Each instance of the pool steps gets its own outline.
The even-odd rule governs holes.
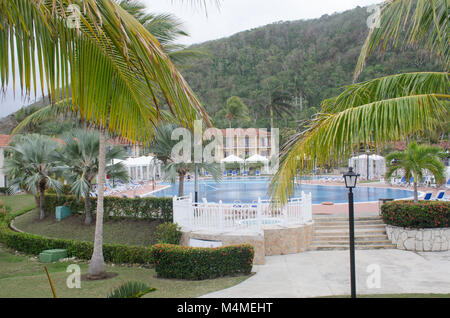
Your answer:
[[[349,240],[348,217],[322,216],[316,216],[313,218],[314,222],[313,239],[309,250],[347,250],[349,247]],[[380,217],[376,216],[355,217],[355,245],[356,249],[375,249],[394,248],[394,246],[387,236],[385,226]]]

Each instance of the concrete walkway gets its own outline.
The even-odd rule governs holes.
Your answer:
[[[309,251],[304,253],[266,257],[266,265],[254,266],[255,275],[240,284],[224,290],[208,294],[202,297],[228,298],[233,297],[275,298],[282,297],[312,297],[334,295],[350,295],[349,272],[349,251]],[[450,293],[450,252],[437,252],[417,253],[393,249],[384,249],[382,250],[356,250],[357,276],[357,293],[364,294],[419,293]],[[368,288],[367,281],[371,273],[365,272],[372,263],[378,265],[380,270],[380,288]],[[371,283],[377,283],[372,278]]]

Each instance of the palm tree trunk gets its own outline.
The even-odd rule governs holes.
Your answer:
[[[418,194],[417,183],[415,179],[414,180],[413,184],[414,186],[414,202],[417,203],[418,201]]]
[[[271,107],[270,112],[270,122],[271,128],[272,130],[274,126],[273,123],[273,111]]]
[[[85,197],[85,223],[86,225],[90,225],[92,222],[92,216],[90,206],[90,196],[89,192],[90,190],[90,186],[88,192]]]
[[[104,210],[103,206],[104,188],[105,173],[106,155],[106,139],[105,132],[101,130],[99,140],[99,163],[97,179],[98,189],[97,207],[96,218],[96,223],[93,254],[90,263],[88,272],[88,276],[92,278],[101,278],[105,276],[106,272],[106,266],[104,260],[102,247],[103,235],[103,214]]]
[[[40,216],[40,220],[43,220],[45,217],[44,205],[45,203],[45,184],[42,184],[41,182],[39,189],[40,187],[40,197],[39,202]]]
[[[179,187],[178,196],[181,197],[184,195],[184,173],[180,172],[179,175]]]

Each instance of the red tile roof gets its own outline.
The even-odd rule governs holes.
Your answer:
[[[10,135],[6,135],[0,134],[0,147],[4,147],[7,146],[10,140]]]

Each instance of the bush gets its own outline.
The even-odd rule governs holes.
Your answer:
[[[156,231],[157,242],[159,243],[166,244],[173,244],[177,245],[180,244],[181,234],[182,236],[181,228],[175,223],[164,223],[157,226]]]
[[[0,194],[8,195],[6,194],[10,193],[8,191],[8,187],[0,187]]]
[[[71,195],[71,186],[67,184],[65,184],[62,186],[62,190],[60,194],[61,195]],[[46,188],[45,194],[56,194],[56,191],[54,189],[50,188],[48,188],[47,190]]]
[[[37,255],[44,250],[49,249],[66,249],[69,257],[75,257],[79,259],[88,260],[92,257],[93,249],[93,242],[79,241],[65,239],[49,238],[32,234],[15,232],[8,228],[7,223],[1,221],[0,228],[0,241],[8,247],[28,254]],[[152,252],[152,247],[122,245],[116,244],[103,244],[103,251],[105,262],[120,263],[143,264],[149,264],[153,263]]]
[[[155,270],[159,277],[195,280],[210,279],[230,275],[244,274],[246,275],[251,273],[254,254],[254,250],[252,246],[248,244],[221,247],[217,248],[198,248],[167,244],[158,244],[154,245],[152,253],[155,264]]]
[[[173,209],[172,198],[160,198],[156,197],[136,198],[123,198],[107,196],[104,199],[104,217],[105,219],[113,217],[130,217],[153,220],[162,220],[165,222],[173,222]],[[84,214],[84,199],[76,199],[76,197],[72,195],[59,196],[52,194],[45,195],[45,204],[44,208],[47,213],[55,213],[56,206],[68,206],[73,213],[79,213]],[[91,212],[95,214],[96,198],[90,198],[92,210]]]
[[[382,205],[381,209],[382,213],[382,217],[385,223],[390,225],[408,228],[436,228],[449,227],[450,215],[449,210],[450,206],[450,202],[432,201],[419,201],[417,204],[412,201],[394,201]]]

